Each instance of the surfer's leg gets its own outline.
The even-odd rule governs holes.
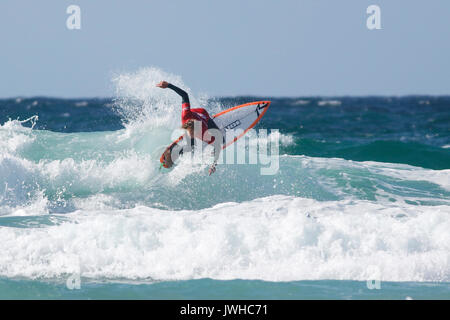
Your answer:
[[[208,124],[208,129],[214,129],[219,130],[222,134],[222,142],[224,145],[225,141],[225,136],[221,130],[219,129],[217,125],[211,117],[208,121],[207,126]]]
[[[220,130],[219,129],[217,125],[212,118],[209,118],[208,123],[207,121],[208,129],[216,129]]]
[[[214,120],[210,118],[207,123],[209,132],[213,136],[211,144],[212,142],[213,146],[213,150],[212,154],[214,158],[213,164],[212,165],[210,169],[210,174],[214,172],[215,172],[215,167],[218,161],[224,142],[225,142],[223,133],[222,132],[218,127],[214,121]]]

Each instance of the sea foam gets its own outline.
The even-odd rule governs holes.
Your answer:
[[[38,228],[0,228],[0,275],[7,277],[54,278],[76,273],[83,277],[99,279],[169,280],[207,278],[220,279],[259,279],[273,281],[286,281],[310,279],[340,279],[369,280],[375,267],[379,272],[380,281],[449,281],[450,235],[450,213],[447,206],[424,207],[402,204],[382,205],[367,201],[320,201],[289,196],[272,196],[241,203],[223,203],[207,209],[191,211],[169,211],[140,206],[126,210],[79,211],[66,215],[69,219],[62,224]]]

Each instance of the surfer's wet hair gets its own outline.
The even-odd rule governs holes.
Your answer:
[[[187,129],[192,128],[193,130],[194,126],[194,120],[188,120],[188,121],[184,123],[181,127],[183,129]]]

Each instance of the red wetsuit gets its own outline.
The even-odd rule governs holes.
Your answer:
[[[201,108],[197,108],[191,109],[188,94],[183,90],[171,84],[168,84],[168,88],[172,89],[182,97],[182,112],[181,119],[183,124],[190,120],[200,121],[201,125],[201,130],[195,130],[196,126],[194,124],[194,137],[191,137],[190,146],[187,150],[191,150],[194,145],[194,138],[197,138],[211,145],[215,141],[215,137],[206,132],[209,129],[218,129],[218,127],[205,109]],[[185,135],[181,136],[165,150],[170,153],[166,155],[166,152],[161,156],[160,160],[164,167],[169,168],[172,166],[174,161],[184,152],[184,148],[179,148],[175,151],[174,149],[183,138]],[[221,144],[214,143],[214,163],[216,163],[220,154]],[[170,158],[168,162],[166,156]]]
[[[178,93],[182,98],[182,112],[181,119],[183,124],[190,120],[195,120],[201,122],[201,132],[196,132],[199,130],[194,130],[194,137],[199,139],[210,144],[214,142],[214,137],[213,137],[207,133],[205,133],[208,129],[217,128],[214,122],[205,109],[201,108],[197,108],[191,109],[188,94],[183,90],[169,83],[168,87]]]

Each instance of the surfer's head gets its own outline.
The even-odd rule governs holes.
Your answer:
[[[183,124],[181,128],[187,130],[188,134],[192,137],[194,134],[194,127],[195,123],[194,120],[189,120],[184,123]]]

